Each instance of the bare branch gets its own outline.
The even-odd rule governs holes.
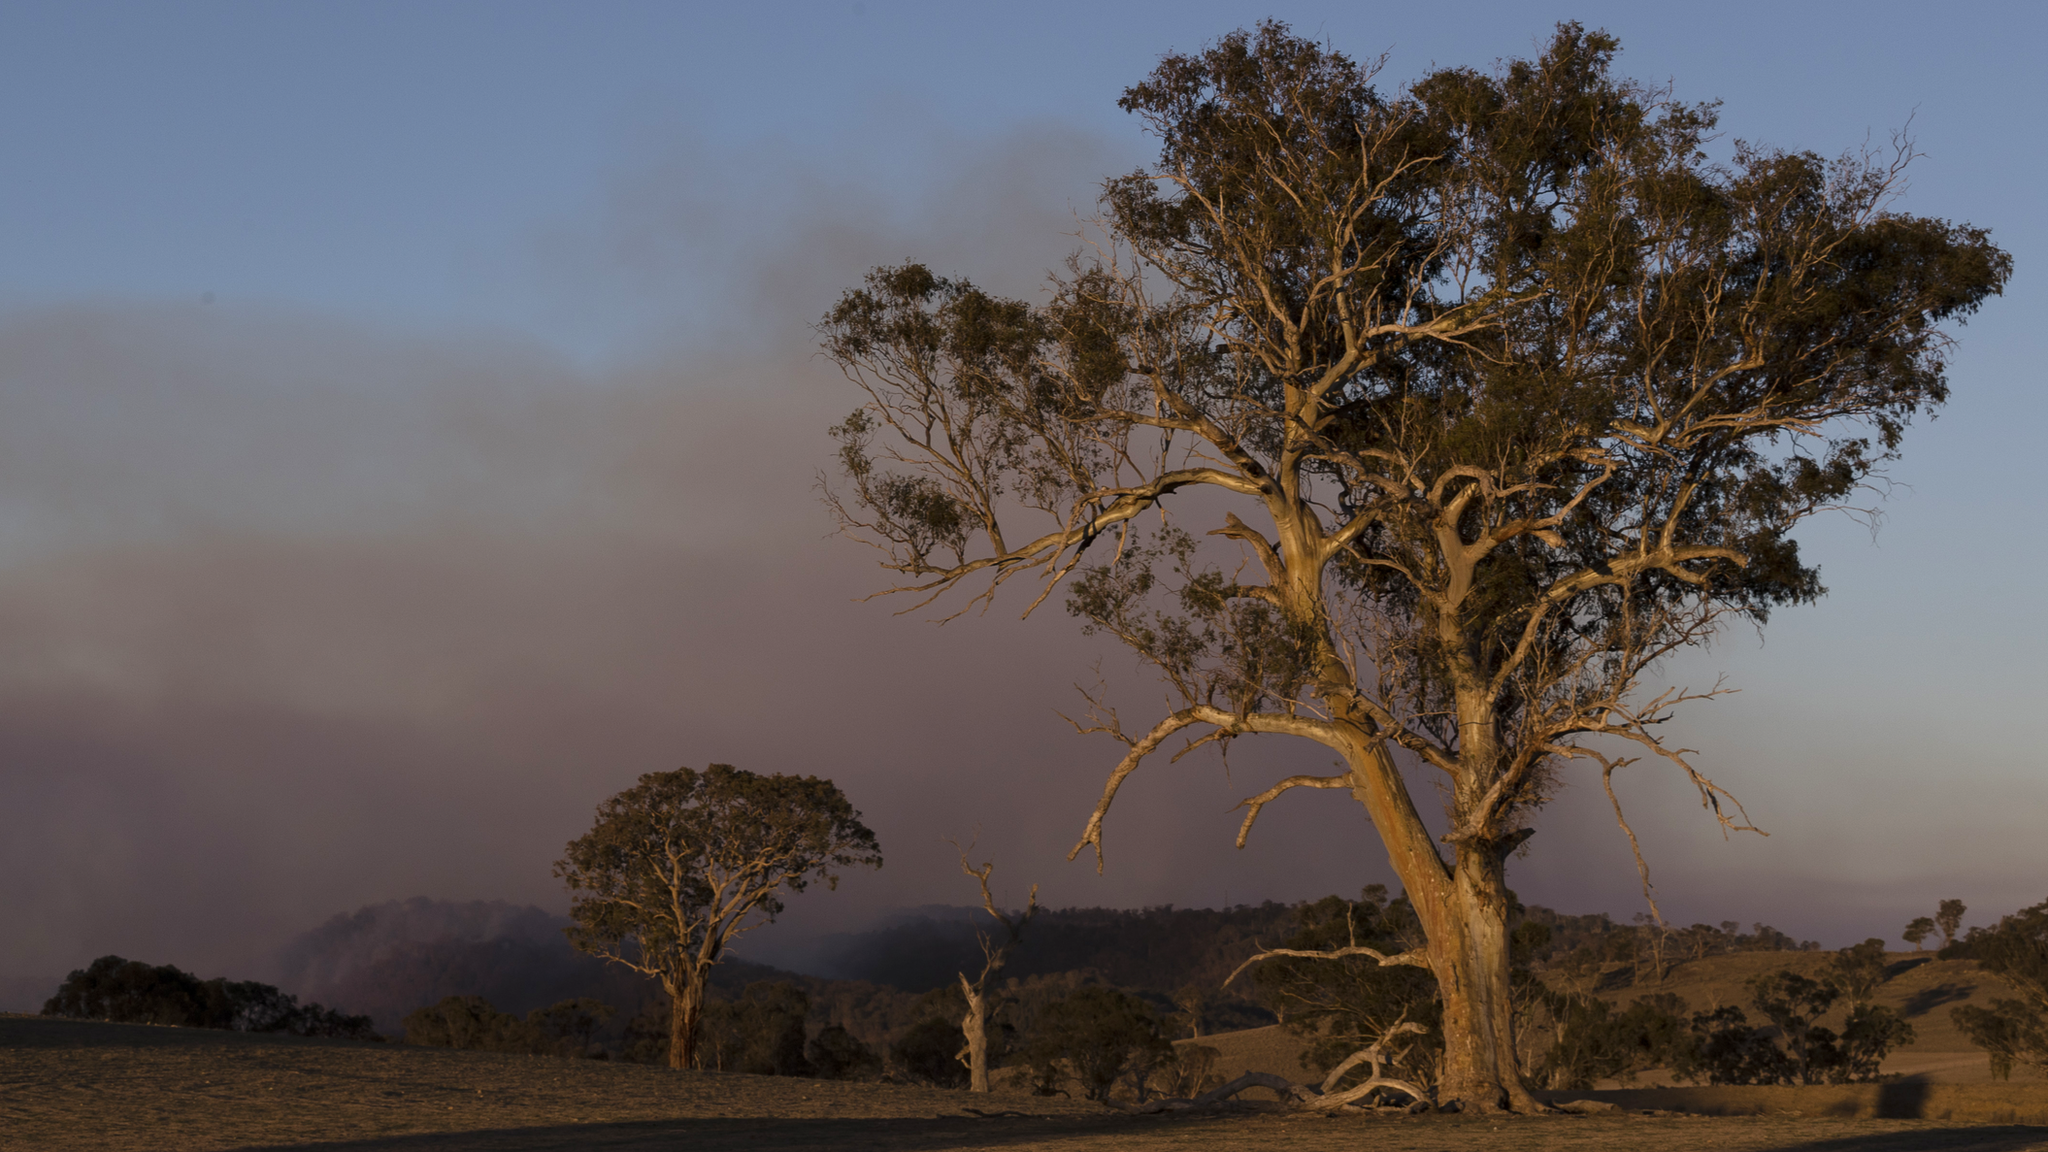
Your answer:
[[[1243,962],[1222,983],[1226,988],[1237,976],[1257,962],[1274,957],[1286,957],[1335,960],[1355,956],[1366,956],[1387,967],[1402,966],[1431,967],[1426,949],[1417,949],[1390,955],[1369,947],[1353,944],[1338,949],[1317,951],[1311,950],[1273,949],[1264,950]]]

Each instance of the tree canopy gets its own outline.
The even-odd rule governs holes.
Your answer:
[[[1176,697],[1167,714],[1133,731],[1100,698],[1090,723],[1127,746],[1075,850],[1103,848],[1103,823],[1125,778],[1166,742],[1278,734],[1315,740],[1343,758],[1335,774],[1293,776],[1248,799],[1240,845],[1264,806],[1293,788],[1343,789],[1362,803],[1413,900],[1446,1001],[1448,1090],[1482,1104],[1501,1094],[1534,1108],[1510,1067],[1503,861],[1574,760],[1611,775],[1642,756],[1674,766],[1727,828],[1750,827],[1738,804],[1658,733],[1675,706],[1720,690],[1648,689],[1645,672],[1735,617],[1757,621],[1825,590],[1791,533],[1809,515],[1866,504],[1912,420],[1946,401],[1951,328],[2003,287],[2011,262],[1983,229],[1897,210],[1910,143],[1833,158],[1742,143],[1716,161],[1717,109],[1614,74],[1615,38],[1566,23],[1538,58],[1432,72],[1396,95],[1379,91],[1367,66],[1269,21],[1192,54],[1170,54],[1120,101],[1160,142],[1156,165],[1104,183],[1099,227],[1042,304],[1002,298],[914,263],[876,270],[825,317],[824,347],[862,392],[862,405],[834,429],[845,487],[829,497],[845,531],[881,548],[899,591],[927,601],[970,586],[975,604],[1020,575],[1035,579],[1034,608],[1064,584],[1067,610],[1153,663]],[[1404,763],[1437,775],[1448,797],[1447,861],[1409,794]]]
[[[644,775],[637,784],[600,804],[593,829],[570,844],[554,871],[574,893],[569,938],[575,947],[656,977],[675,1000],[670,1058],[674,1067],[694,1067],[705,979],[734,937],[772,919],[783,909],[782,893],[804,891],[815,879],[835,888],[843,868],[881,865],[874,835],[833,782],[813,776],[761,775],[716,763],[700,773],[688,768]]]

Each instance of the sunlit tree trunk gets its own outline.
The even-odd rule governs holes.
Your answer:
[[[970,1091],[984,1093],[992,1091],[988,1063],[987,1020],[988,1008],[986,995],[963,978],[961,982],[966,993],[968,1009],[962,1023],[965,1044],[963,1055],[970,1072]]]
[[[1542,1110],[1521,1079],[1514,1040],[1514,1013],[1510,987],[1507,920],[1509,904],[1499,843],[1459,847],[1453,862],[1447,865],[1434,837],[1420,820],[1397,766],[1382,745],[1370,745],[1346,757],[1352,763],[1353,792],[1380,833],[1425,933],[1427,965],[1437,979],[1443,1006],[1444,1061],[1439,1080],[1438,1101],[1484,1111],[1508,1107],[1520,1112]]]
[[[692,967],[681,980],[667,984],[672,1000],[670,1028],[669,1065],[672,1069],[700,1069],[699,1041],[709,968]]]

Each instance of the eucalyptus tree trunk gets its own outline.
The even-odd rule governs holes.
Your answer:
[[[678,1070],[700,1068],[699,1041],[709,968],[692,966],[680,980],[665,981],[671,1000],[669,1067]]]
[[[1436,978],[1443,1007],[1444,1063],[1439,1077],[1438,1100],[1485,1112],[1505,1107],[1526,1112],[1543,1110],[1522,1081],[1517,1055],[1509,974],[1505,853],[1523,837],[1460,845],[1448,864],[1418,811],[1395,762],[1381,743],[1362,733],[1358,744],[1346,753],[1354,796],[1379,834],[1428,940],[1419,959],[1410,954],[1388,958],[1389,963],[1425,963]]]

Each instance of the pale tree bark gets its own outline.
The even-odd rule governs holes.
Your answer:
[[[670,1041],[668,1063],[670,1068],[679,1070],[700,1069],[699,1046],[709,973],[709,969],[690,966],[679,980],[667,984],[671,1000]]]
[[[1613,38],[1562,25],[1545,55],[1492,75],[1447,68],[1394,100],[1371,92],[1372,71],[1270,23],[1166,62],[1123,100],[1163,141],[1159,167],[1105,184],[1102,243],[1072,264],[1045,307],[1000,299],[916,265],[878,270],[825,318],[826,350],[863,394],[862,407],[833,431],[850,494],[826,494],[845,532],[878,547],[917,607],[974,581],[969,610],[1021,575],[1040,583],[1027,613],[1064,587],[1069,611],[1150,661],[1170,689],[1173,710],[1143,732],[1127,732],[1099,694],[1081,731],[1106,733],[1126,746],[1076,847],[1102,853],[1103,822],[1123,782],[1172,738],[1195,748],[1261,734],[1309,739],[1338,756],[1330,776],[1292,776],[1247,799],[1240,848],[1262,809],[1293,789],[1348,790],[1379,837],[1428,938],[1421,955],[1444,997],[1444,1095],[1474,1108],[1536,1109],[1516,1066],[1504,867],[1567,766],[1596,767],[1655,913],[1647,866],[1614,790],[1614,774],[1643,758],[1676,769],[1724,831],[1756,830],[1731,796],[1659,735],[1676,708],[1723,693],[1672,688],[1645,700],[1644,678],[1668,656],[1713,637],[1726,617],[1753,619],[1824,592],[1788,534],[1809,515],[1846,508],[1889,458],[1908,419],[1945,398],[1943,326],[2001,289],[2011,264],[1982,231],[1891,211],[1911,149],[1838,161],[1746,148],[1720,168],[1704,161],[1712,113],[1607,73]],[[1431,833],[1403,771],[1428,773],[1443,790],[1447,831]]]
[[[966,849],[959,849],[961,870],[979,882],[983,908],[1003,928],[1000,940],[990,933],[976,932],[985,961],[979,975],[971,981],[964,971],[957,974],[968,1007],[962,1021],[964,1045],[959,1057],[970,1071],[970,1091],[985,1093],[992,1091],[988,1058],[989,993],[1021,939],[1022,933],[1039,909],[1036,884],[1031,887],[1026,907],[1019,913],[1006,913],[997,907],[988,884],[994,862],[987,862],[977,868],[969,864]]]

